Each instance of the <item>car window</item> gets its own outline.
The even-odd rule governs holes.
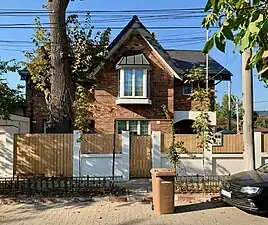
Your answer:
[[[268,173],[268,164],[266,164],[257,169],[258,171],[264,173]]]

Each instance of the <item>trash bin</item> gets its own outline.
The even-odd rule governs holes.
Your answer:
[[[153,204],[153,209],[157,215],[166,214],[170,214],[174,213],[174,177],[176,176],[176,172],[174,170],[168,169],[161,168],[157,169],[151,169],[152,179]]]

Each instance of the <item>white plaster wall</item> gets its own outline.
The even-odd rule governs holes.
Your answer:
[[[30,133],[30,119],[26,117],[15,115],[11,115],[11,116],[10,120],[1,120],[0,118],[0,128],[1,130],[6,132],[10,134],[11,135],[18,133]]]
[[[112,176],[112,168],[113,158],[112,154],[81,154],[81,158],[80,169],[81,176],[88,176],[86,175],[93,176]],[[116,154],[115,161],[115,176],[123,176],[123,173],[124,163],[122,159],[122,155],[120,154]]]
[[[213,174],[221,175],[232,174],[244,171],[245,169],[245,165],[244,161],[243,154],[237,155],[239,154],[233,155],[218,155],[214,154],[212,158],[212,170]]]
[[[198,116],[200,112],[198,111],[175,111],[174,114],[174,124],[178,122],[179,121],[187,119],[196,120],[194,119]],[[209,112],[208,111],[211,122],[211,125],[216,126],[216,112]]]
[[[209,175],[225,175],[232,174],[244,171],[244,163],[243,154],[234,154],[236,155],[230,154],[226,155],[222,154],[213,154],[212,158],[206,158],[206,163],[208,164],[206,167],[205,173]],[[181,157],[181,166],[177,168],[177,174],[180,175],[189,175],[204,174],[203,167],[203,159],[202,155],[198,155],[193,159],[188,158],[190,157]],[[165,154],[162,154],[161,159],[161,168],[170,168],[170,165],[167,158]],[[268,157],[267,160],[268,162]]]
[[[198,156],[194,159],[190,159],[189,157],[181,157],[181,166],[177,167],[177,174],[180,175],[190,175],[203,174],[203,161],[202,157]],[[164,168],[170,168],[170,165],[167,158],[165,154],[162,154],[161,161],[161,167]]]

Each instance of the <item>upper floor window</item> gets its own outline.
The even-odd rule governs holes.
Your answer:
[[[148,73],[147,69],[139,69],[122,68],[120,69],[119,86],[119,97],[122,98],[147,98],[148,96],[147,92],[148,80],[147,75]]]
[[[191,94],[191,93],[193,90],[193,85],[190,83],[185,83],[183,86],[183,95],[187,95]]]
[[[148,71],[151,69],[150,63],[142,52],[138,51],[129,51],[124,53],[122,57],[116,65],[116,69],[119,71],[118,76],[118,98],[116,101],[117,104],[151,104],[151,100],[149,98],[149,89],[150,85],[149,80],[150,80]]]

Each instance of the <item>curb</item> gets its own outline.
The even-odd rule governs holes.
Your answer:
[[[177,201],[184,201],[188,202],[197,201],[216,201],[220,200],[220,195],[213,195],[209,196],[203,195],[189,195],[179,194],[181,195],[175,194],[174,198],[176,202]],[[153,200],[153,199],[152,195],[148,195],[144,197],[143,201],[146,202],[152,202]]]

